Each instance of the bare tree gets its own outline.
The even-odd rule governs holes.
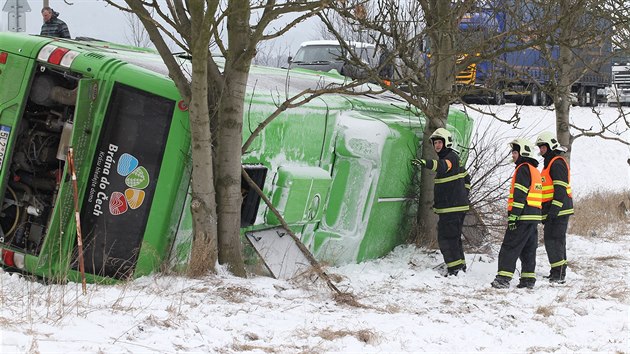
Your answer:
[[[125,0],[125,7],[108,0],[108,3],[135,14],[140,19],[153,43],[168,67],[170,75],[184,100],[189,103],[192,142],[193,175],[192,180],[193,248],[191,263],[198,266],[193,275],[201,274],[214,269],[215,262],[228,265],[229,270],[240,277],[245,275],[240,239],[241,177],[241,162],[242,126],[245,94],[250,65],[256,53],[256,47],[260,42],[281,36],[296,24],[320,11],[325,1],[308,0],[280,3],[273,1],[255,1],[241,0],[222,2],[217,0],[197,1],[169,0],[165,7],[157,2],[145,2],[141,0]],[[177,60],[170,52],[164,38],[169,38],[192,56],[192,82],[188,80]],[[279,29],[270,30],[272,22],[287,13],[299,13],[298,17]],[[221,53],[225,61],[221,64],[208,52],[211,45]],[[159,21],[150,16],[152,10]]]
[[[405,2],[390,0],[380,0],[368,7],[363,1],[343,2],[343,6],[334,7],[334,11],[348,21],[350,27],[369,29],[373,41],[382,47],[390,49],[378,68],[370,72],[374,81],[379,83],[402,98],[412,106],[418,108],[419,119],[425,119],[421,151],[425,158],[436,159],[429,136],[438,128],[446,126],[450,104],[459,98],[461,94],[455,85],[457,74],[470,65],[480,60],[479,56],[472,55],[462,56],[462,53],[483,53],[487,59],[499,54],[500,50],[507,50],[498,45],[507,34],[499,34],[484,41],[467,41],[462,36],[458,26],[464,17],[476,8],[480,2],[475,0],[450,1],[430,0],[420,0]],[[422,174],[420,197],[417,218],[419,243],[430,244],[436,239],[436,217],[432,210],[434,173],[428,171]],[[342,42],[344,37],[335,24],[335,16],[324,11],[320,16],[330,32]],[[393,84],[384,81],[378,74],[385,65],[394,65],[395,69]]]
[[[374,43],[378,41],[379,33],[368,27],[360,25],[351,21],[334,11],[328,11],[325,17],[327,20],[318,24],[318,31],[320,39],[329,40],[337,40],[339,35],[344,42],[361,42]],[[350,11],[356,16],[367,16],[367,14],[375,11],[375,2],[361,2],[354,4]],[[336,34],[329,31],[331,27],[335,29]]]
[[[578,105],[596,107],[598,103],[598,89],[610,84],[611,72],[611,61],[614,54],[611,49],[614,40],[619,44],[623,43],[624,27],[628,23],[627,12],[628,5],[624,1],[564,0],[550,2],[542,1],[531,1],[527,15],[531,18],[543,18],[548,25],[541,28],[535,27],[527,34],[544,41],[530,47],[540,53],[546,65],[543,66],[544,75],[540,75],[536,85],[541,91],[542,97],[548,96],[553,100],[556,116],[556,132],[559,142],[568,149],[567,156],[570,160],[572,142],[579,136],[599,136],[620,141],[619,134],[610,129],[619,122],[627,121],[622,113],[615,121],[605,123],[600,120],[598,128],[573,126],[570,121],[570,111],[576,95]],[[577,130],[578,134],[572,134],[571,129]]]
[[[532,93],[519,102],[533,105],[546,104],[549,96],[554,100],[557,116],[557,133],[563,145],[570,146],[569,117],[572,90],[577,90],[576,81],[586,74],[598,71],[609,57],[601,54],[610,42],[610,26],[621,23],[621,4],[627,6],[624,1],[609,0],[603,3],[592,0],[571,0],[551,2],[540,0],[517,0],[506,2],[479,0],[442,1],[420,0],[405,2],[381,0],[369,7],[362,1],[344,1],[334,9],[352,26],[368,28],[376,42],[391,45],[392,52],[384,62],[392,64],[395,60],[397,72],[392,86],[378,78],[378,69],[372,72],[373,79],[397,94],[419,110],[426,119],[421,152],[426,157],[434,159],[429,137],[435,129],[445,126],[449,105],[456,100],[484,91],[489,102],[503,104],[505,91],[527,90]],[[421,235],[429,242],[435,238],[434,217],[430,207],[433,203],[433,177],[429,172],[422,175],[419,211],[417,217]],[[548,64],[541,63],[541,68],[516,67],[507,59],[535,52]],[[320,16],[330,32],[340,40],[344,37],[333,17],[324,11]],[[487,70],[483,88],[476,86],[475,74]],[[595,86],[587,86],[591,99],[596,99]],[[509,124],[518,124],[519,117],[516,113],[511,119],[504,121]],[[547,70],[542,76],[548,79],[544,82],[536,82],[541,73],[535,71]],[[365,10],[359,15],[358,7]]]
[[[272,67],[284,67],[288,65],[287,60],[290,54],[290,49],[288,44],[281,45],[276,42],[268,42],[266,43],[262,43],[258,46],[256,54],[252,64]]]
[[[139,47],[148,47],[151,45],[151,41],[147,32],[138,17],[133,14],[129,13],[125,13],[125,21],[127,27],[125,33],[125,37],[128,43],[134,46]]]
[[[542,12],[559,15],[556,20],[557,30],[550,33],[542,33],[538,35],[547,37],[547,45],[541,48],[549,63],[548,70],[549,83],[543,87],[553,99],[556,112],[556,132],[561,145],[568,147],[567,157],[570,157],[572,139],[570,133],[569,114],[572,103],[571,98],[572,88],[578,79],[597,66],[601,66],[602,60],[610,61],[610,56],[600,54],[610,47],[610,27],[597,12],[598,2],[587,0],[570,1],[563,0],[546,4],[538,4]],[[578,102],[585,106],[586,96],[590,97],[592,105],[596,105],[597,87],[579,84]]]

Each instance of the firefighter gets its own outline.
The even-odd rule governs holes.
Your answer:
[[[569,218],[574,213],[573,206],[572,193],[570,183],[570,170],[568,162],[561,155],[565,150],[560,145],[554,134],[550,132],[542,132],[537,138],[536,143],[544,160],[544,166],[541,172],[543,188],[542,221],[544,225],[544,242],[551,268],[548,278],[551,283],[565,283],[567,263],[566,248],[566,234]]]
[[[497,275],[490,285],[495,288],[508,288],[515,271],[517,259],[521,259],[521,273],[518,288],[533,288],[536,282],[535,273],[537,241],[537,226],[541,219],[542,195],[542,183],[540,174],[537,169],[538,161],[533,158],[534,152],[534,146],[526,139],[518,138],[510,142],[512,158],[516,166],[512,179],[508,200],[508,225],[499,254]]]
[[[434,211],[438,216],[438,244],[446,265],[446,276],[452,275],[456,276],[460,270],[466,272],[466,264],[461,237],[463,224],[465,215],[469,208],[468,196],[470,187],[470,180],[464,167],[460,166],[460,160],[458,154],[453,148],[453,139],[449,131],[440,127],[430,137],[434,148],[439,158],[438,160],[413,159],[412,164],[423,167],[436,172],[434,183]]]

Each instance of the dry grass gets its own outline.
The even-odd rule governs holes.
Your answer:
[[[535,313],[543,316],[544,317],[549,317],[553,315],[554,313],[553,308],[549,306],[540,306],[536,309]]]
[[[368,344],[375,344],[377,336],[372,330],[364,329],[355,331],[347,330],[334,330],[327,328],[319,331],[318,336],[325,340],[330,341],[334,340],[348,336],[353,336],[359,341]]]
[[[278,352],[278,349],[268,346],[254,345],[238,343],[236,343],[232,345],[232,349],[237,352],[244,352],[261,351],[267,353],[274,353]]]
[[[622,285],[612,290],[606,294],[610,297],[624,302],[628,300],[629,297],[628,292],[629,291],[628,287]]]
[[[618,233],[627,234],[630,230],[628,224],[630,220],[630,216],[627,211],[630,206],[630,191],[613,193],[611,192],[597,192],[593,193],[574,201],[575,216],[571,217],[568,232],[574,234],[585,236],[606,236],[615,237]]]
[[[207,274],[211,267],[207,265],[212,264],[217,260],[210,257],[212,253],[211,245],[200,238],[194,239],[192,247],[193,251],[190,257],[190,260],[187,269],[185,270],[190,277],[197,278],[207,275]]]
[[[230,286],[226,287],[221,287],[216,290],[218,296],[227,301],[234,303],[241,303],[246,302],[247,298],[252,297],[256,295],[252,290],[242,287],[234,286]]]

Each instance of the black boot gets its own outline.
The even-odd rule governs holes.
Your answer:
[[[509,285],[511,278],[506,276],[499,275],[498,274],[492,282],[491,283],[492,288],[503,289],[509,288]]]
[[[524,288],[533,289],[535,284],[536,280],[535,278],[520,278],[519,285],[518,283],[517,288]]]
[[[465,264],[461,264],[456,266],[448,268],[447,269],[447,276],[457,276],[460,270],[461,271],[466,272],[466,268],[467,269]]]
[[[562,265],[564,266],[560,266],[551,268],[550,273],[548,278],[550,283],[554,283],[563,284],[565,283],[566,267],[566,265]]]

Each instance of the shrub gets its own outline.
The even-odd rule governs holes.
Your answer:
[[[630,228],[627,224],[630,219],[630,215],[628,211],[630,207],[630,191],[616,192],[597,191],[579,199],[574,199],[574,205],[575,215],[570,220],[568,233],[585,236],[602,236],[609,235],[613,237],[619,234],[629,234]]]

